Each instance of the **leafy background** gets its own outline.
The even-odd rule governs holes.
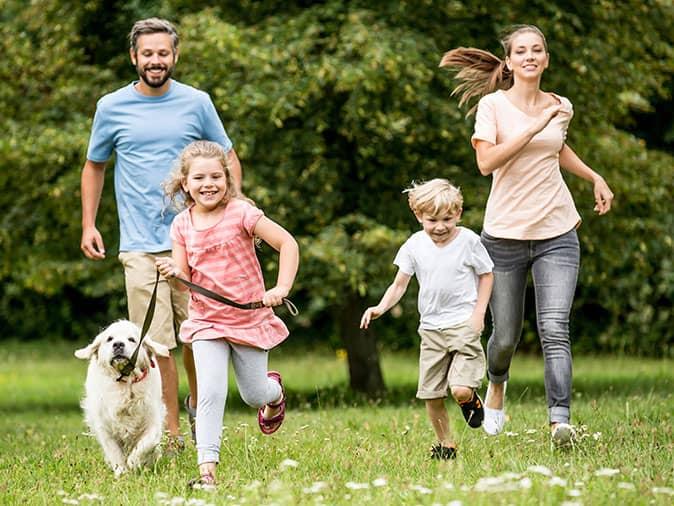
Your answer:
[[[572,99],[576,113],[567,140],[577,153],[608,180],[616,196],[614,211],[602,218],[593,215],[592,186],[570,175],[565,176],[584,221],[581,228],[582,268],[574,307],[573,336],[575,351],[674,355],[673,306],[674,272],[672,265],[674,134],[672,108],[674,7],[670,1],[512,1],[500,3],[473,1],[137,1],[0,0],[0,47],[2,54],[0,97],[0,321],[5,331],[0,339],[87,338],[106,322],[126,314],[123,278],[116,256],[118,229],[110,168],[97,221],[109,251],[106,262],[85,261],[79,250],[81,228],[79,178],[97,98],[135,79],[128,58],[126,35],[135,19],[156,15],[176,21],[182,40],[176,78],[210,93],[244,166],[244,189],[270,217],[294,232],[302,246],[302,264],[293,298],[301,308],[301,317],[288,321],[296,343],[354,347],[364,344],[400,348],[415,346],[417,320],[415,287],[373,333],[358,333],[359,312],[377,300],[395,273],[391,261],[399,245],[417,226],[401,192],[413,180],[444,176],[462,187],[466,204],[463,224],[479,232],[490,181],[478,174],[469,140],[473,122],[449,95],[453,86],[452,75],[436,67],[444,51],[461,45],[485,48],[501,55],[497,35],[512,23],[535,23],[546,33],[552,58],[542,86]],[[521,349],[538,349],[533,313],[529,312]],[[273,279],[277,259],[267,248],[259,253],[268,279]]]

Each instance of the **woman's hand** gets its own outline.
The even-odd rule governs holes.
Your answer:
[[[546,108],[537,116],[537,120],[531,128],[531,133],[535,135],[544,129],[550,122],[560,111],[562,106],[561,103],[556,103]]]
[[[600,215],[606,214],[611,208],[612,201],[615,196],[604,179],[600,176],[594,180],[594,191],[595,203],[594,210]]]
[[[262,301],[265,306],[270,307],[278,306],[283,304],[283,298],[287,297],[289,290],[286,288],[278,285],[265,292]]]

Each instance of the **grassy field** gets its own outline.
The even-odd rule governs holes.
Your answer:
[[[146,504],[307,505],[358,504],[381,505],[558,505],[645,504],[668,505],[674,503],[674,361],[606,357],[575,359],[573,419],[581,438],[573,450],[559,451],[550,446],[542,379],[542,359],[516,356],[508,391],[508,433],[489,438],[480,430],[468,429],[457,407],[451,404],[449,413],[460,451],[457,461],[439,462],[428,459],[428,448],[435,441],[422,404],[414,400],[417,370],[414,354],[383,355],[383,368],[390,395],[373,403],[348,394],[346,363],[334,354],[283,349],[273,354],[271,366],[282,371],[289,396],[289,413],[282,429],[272,437],[263,436],[257,427],[254,410],[243,406],[236,391],[230,391],[219,471],[219,488],[214,492],[188,490],[185,483],[196,474],[196,452],[191,442],[184,453],[171,459],[162,458],[154,468],[128,474],[117,480],[104,464],[97,442],[87,434],[78,405],[87,364],[72,357],[73,345],[42,343],[26,345],[4,343],[0,363],[0,504]]]

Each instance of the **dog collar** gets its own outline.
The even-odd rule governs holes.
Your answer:
[[[147,376],[149,371],[148,368],[143,368],[145,369],[141,369],[141,374],[140,376],[136,376],[132,381],[133,384],[138,383],[145,379]]]

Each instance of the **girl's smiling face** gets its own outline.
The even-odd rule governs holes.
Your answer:
[[[514,36],[511,42],[510,54],[506,56],[506,64],[513,74],[515,79],[521,79],[526,80],[535,79],[539,79],[543,72],[548,67],[549,57],[543,40],[537,33],[530,31],[524,31]]]
[[[196,209],[203,212],[211,211],[220,205],[225,199],[227,188],[227,183],[226,170],[217,158],[196,157],[191,161],[188,174],[183,184],[183,189],[191,196],[195,203]]]

